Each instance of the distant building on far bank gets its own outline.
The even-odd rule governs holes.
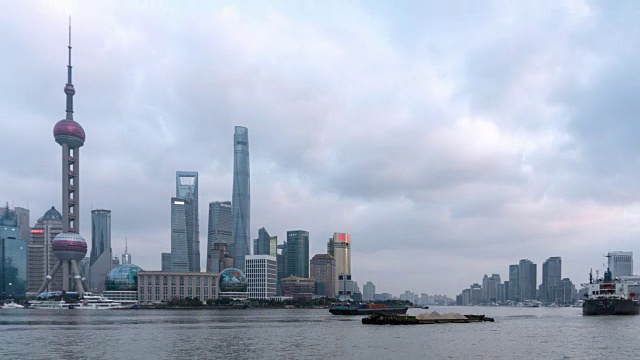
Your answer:
[[[336,279],[335,271],[336,271],[335,259],[331,255],[325,254],[316,254],[310,261],[310,268],[311,278],[315,280],[316,291],[316,295],[332,298],[336,297],[335,289]]]
[[[286,278],[281,279],[281,283],[283,296],[289,296],[295,299],[296,298],[310,299],[313,297],[315,289],[315,280],[308,278],[303,278],[295,276],[291,276]]]
[[[633,252],[618,251],[614,251],[607,254],[608,262],[608,266],[611,272],[614,279],[621,276],[633,276]]]
[[[374,300],[375,290],[375,285],[370,281],[369,281],[363,285],[363,300],[366,301],[372,301]]]
[[[247,290],[249,298],[262,299],[274,298],[277,294],[276,290],[277,270],[276,257],[268,255],[247,255],[245,258],[245,273],[247,280]]]
[[[161,268],[162,272],[170,272],[171,270],[171,253],[161,253]]]

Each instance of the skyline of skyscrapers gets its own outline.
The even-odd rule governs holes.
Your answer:
[[[176,171],[176,197],[181,198],[190,203],[191,218],[191,222],[187,230],[188,234],[188,245],[187,249],[188,253],[189,263],[188,267],[190,272],[200,272],[200,266],[199,211],[199,204],[198,200],[199,196],[199,191],[198,172],[194,171]]]
[[[91,210],[92,236],[92,245],[90,255],[90,261],[89,286],[93,291],[101,292],[105,290],[105,284],[106,276],[113,267],[113,253],[111,245],[111,210],[101,209]]]
[[[287,268],[287,276],[294,276],[302,278],[309,278],[309,232],[302,230],[295,230],[291,231],[287,231],[287,256],[286,260]]]
[[[244,257],[250,254],[251,249],[250,238],[250,174],[249,149],[248,128],[240,126],[235,126],[234,135],[234,155],[233,178],[232,203],[233,233],[233,243],[229,245],[229,249],[234,259],[234,264],[238,269],[243,270],[245,265]]]

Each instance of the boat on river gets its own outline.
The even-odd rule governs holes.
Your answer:
[[[329,313],[336,315],[368,315],[376,313],[381,314],[406,314],[409,306],[389,306],[385,304],[369,304],[347,303],[333,305],[329,309]]]
[[[74,303],[67,302],[63,300],[36,300],[31,302],[30,300],[28,308],[31,309],[72,309],[75,307]]]
[[[95,295],[91,293],[85,293],[82,299],[75,308],[83,310],[98,310],[117,309],[121,309],[125,308],[121,303],[113,300],[108,299],[101,295]]]
[[[16,303],[12,300],[9,301],[11,302],[5,303],[0,307],[0,308],[5,309],[20,309],[24,308],[24,306]]]
[[[587,290],[582,306],[583,311],[583,315],[636,315],[640,314],[640,305],[638,301],[637,294],[628,287],[633,286],[637,286],[639,282],[623,280],[619,278],[613,279],[611,271],[608,268],[602,279],[594,279],[590,273],[590,281],[586,284],[582,284]]]

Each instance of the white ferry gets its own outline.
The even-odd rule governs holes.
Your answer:
[[[95,295],[86,291],[81,301],[76,305],[76,309],[100,310],[109,309],[121,309],[125,308],[121,303],[108,299],[101,295]]]
[[[75,306],[75,304],[66,302],[62,300],[38,300],[34,301],[29,301],[29,309],[73,309]]]

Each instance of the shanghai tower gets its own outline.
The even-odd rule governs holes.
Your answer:
[[[69,291],[73,289],[72,281],[75,285],[75,290],[82,295],[85,287],[84,280],[78,266],[78,262],[83,259],[87,251],[87,246],[85,240],[79,233],[79,214],[80,198],[79,194],[80,164],[80,149],[85,143],[85,132],[81,125],[74,120],[73,113],[73,98],[75,91],[72,81],[71,50],[71,29],[69,25],[69,41],[68,50],[69,62],[67,66],[67,82],[63,90],[66,95],[66,117],[58,122],[54,127],[53,132],[55,141],[62,147],[62,233],[58,234],[52,242],[52,250],[58,261],[38,291],[39,294],[46,289],[58,270],[62,267],[63,275],[62,290]]]
[[[250,254],[250,180],[248,130],[246,127],[236,126],[234,134],[234,158],[233,181],[232,206],[233,232],[233,242],[229,248],[231,254],[234,260],[234,266],[244,272],[245,256]]]

